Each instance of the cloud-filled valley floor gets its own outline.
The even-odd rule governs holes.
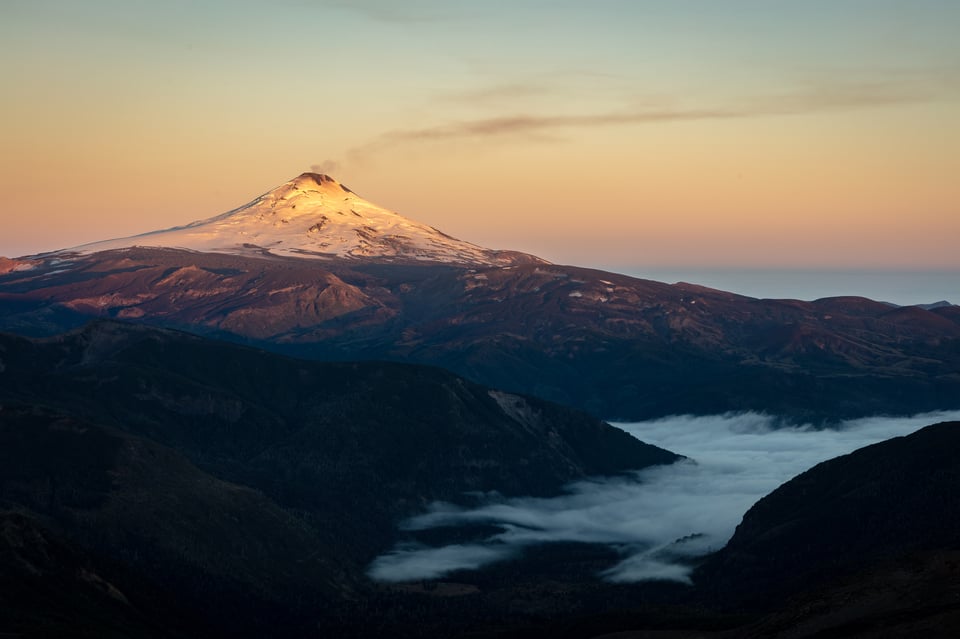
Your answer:
[[[476,508],[464,508],[446,503],[434,503],[427,512],[401,523],[401,529],[409,533],[434,529],[474,527],[483,534],[471,541],[434,546],[404,540],[372,563],[368,574],[378,581],[393,582],[439,578],[459,570],[471,570],[519,556],[527,546],[555,542],[603,543],[616,549],[623,559],[597,577],[622,582],[657,579],[690,582],[690,559],[723,547],[749,506],[787,480],[821,462],[874,443],[913,432],[935,422],[960,419],[960,410],[903,417],[873,417],[848,421],[827,430],[807,426],[777,427],[779,420],[767,415],[748,413],[711,416],[677,416],[646,422],[615,425],[644,441],[689,457],[671,466],[654,467],[626,476],[581,481],[568,486],[565,494],[552,498],[480,496]]]

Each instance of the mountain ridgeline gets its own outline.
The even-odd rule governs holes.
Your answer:
[[[133,248],[32,258],[0,276],[0,329],[27,335],[52,335],[82,326],[93,318],[112,318],[177,329],[303,357],[326,360],[388,360],[437,365],[483,384],[571,405],[609,419],[642,419],[670,414],[762,410],[798,421],[828,421],[880,413],[909,413],[960,406],[960,307],[898,308],[861,298],[831,298],[810,302],[754,299],[686,284],[671,285],[582,268],[531,263],[484,267],[454,263],[401,263],[373,259],[305,259],[259,254],[255,256],[156,248]]]
[[[772,600],[822,581],[824,575],[865,570],[898,555],[956,548],[960,537],[960,448],[960,422],[945,422],[927,427],[908,436],[890,439],[822,463],[787,482],[751,507],[727,546],[700,569],[701,580],[714,583],[720,596],[748,600]]]
[[[723,637],[854,637],[876,639],[959,636],[960,628],[960,483],[960,422],[944,422],[828,460],[785,483],[750,509],[727,546],[701,566],[695,578],[710,599],[731,605],[775,612]]]
[[[85,254],[133,246],[174,247],[197,251],[243,255],[267,255],[314,259],[379,260],[389,262],[431,262],[502,266],[543,261],[533,256],[517,252],[491,250],[458,239],[365,200],[350,189],[329,176],[315,173],[305,173],[240,207],[217,216],[185,225],[126,238],[97,242],[66,250]]]
[[[183,601],[203,603],[190,613],[215,626],[250,635],[264,632],[244,610],[250,607],[265,619],[283,618],[289,633],[304,624],[334,623],[325,610],[335,610],[371,587],[363,574],[369,561],[395,543],[398,520],[421,511],[433,500],[472,504],[470,493],[498,491],[506,495],[553,495],[571,480],[674,462],[679,456],[644,443],[587,415],[538,400],[489,390],[435,368],[387,363],[344,364],[307,362],[179,333],[101,321],[72,334],[42,341],[0,335],[0,508],[27,518],[8,520],[12,530],[45,529],[40,538],[66,539],[76,555],[102,559],[119,575],[134,575],[133,592],[183,593]],[[232,627],[231,618],[242,618],[246,628]]]
[[[0,263],[0,329],[39,337],[80,327],[92,318],[112,318],[203,334],[302,357],[327,360],[388,360],[438,365],[482,384],[578,407],[603,418],[636,420],[672,414],[762,410],[796,421],[820,422],[880,413],[907,413],[960,406],[960,306],[896,307],[862,298],[829,298],[812,302],[755,299],[688,284],[669,285],[591,269],[554,265],[531,255],[481,248],[371,203],[328,176],[306,173],[228,213],[180,227]]]
[[[491,496],[558,496],[570,482],[675,463],[680,455],[643,443],[597,418],[642,419],[674,414],[764,411],[790,422],[822,424],[866,415],[960,408],[960,306],[897,307],[853,296],[812,301],[755,299],[689,284],[668,284],[548,262],[534,256],[479,247],[370,203],[328,176],[306,173],[232,211],[185,226],[0,262],[0,636],[29,637],[544,637],[766,637],[956,635],[958,570],[958,424],[942,424],[821,464],[784,485],[750,509],[727,548],[697,563],[694,588],[675,583],[606,584],[597,577],[623,558],[610,546],[577,542],[541,544],[477,572],[441,570],[442,580],[383,584],[368,578],[372,560],[395,550],[471,552],[480,537],[494,544],[505,526],[482,524],[407,532],[401,522],[442,502],[469,509]]]

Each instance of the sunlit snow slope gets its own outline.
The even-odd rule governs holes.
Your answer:
[[[277,255],[316,258],[332,257],[451,262],[471,264],[509,264],[539,262],[539,258],[516,252],[490,250],[451,237],[435,229],[368,202],[329,176],[315,173],[305,173],[241,207],[218,216],[179,227],[129,237],[86,244],[66,251],[73,253],[88,253],[137,246],[178,248],[206,252],[222,252],[238,254],[267,252]]]

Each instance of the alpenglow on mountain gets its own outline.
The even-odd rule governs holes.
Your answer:
[[[47,337],[82,326],[94,318],[110,318],[237,340],[298,357],[344,360],[394,360],[439,366],[492,387],[576,406],[602,418],[638,420],[674,414],[762,410],[800,421],[824,422],[879,413],[903,414],[958,407],[960,395],[960,307],[900,308],[858,297],[828,298],[812,302],[756,299],[685,283],[671,285],[593,269],[550,264],[529,255],[487,249],[455,239],[363,200],[331,178],[308,172],[229,213],[174,229],[8,260],[0,257],[0,331]]]
[[[451,237],[432,227],[409,219],[367,201],[328,175],[313,173],[304,173],[245,205],[217,216],[182,226],[129,237],[91,243],[63,251],[69,253],[89,253],[137,246],[176,248],[205,252],[240,254],[268,254],[306,258],[370,258],[394,261],[443,262],[463,264],[498,266],[545,261],[533,256],[517,252],[491,250]]]

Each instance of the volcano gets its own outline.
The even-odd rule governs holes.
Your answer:
[[[181,226],[124,238],[96,242],[69,249],[62,252],[88,254],[107,250],[137,247],[161,247],[234,254],[264,254],[309,258],[379,259],[389,261],[440,262],[477,265],[508,265],[546,261],[522,253],[487,249],[452,237],[432,227],[412,220],[367,201],[330,176],[316,173],[304,173],[240,207],[220,215]]]
[[[549,263],[529,254],[489,249],[462,241],[369,202],[328,175],[306,172],[234,210],[180,227],[0,262],[0,330],[40,337],[78,328],[96,317],[188,331],[313,360],[383,360],[436,365],[486,385],[570,405],[607,419],[644,419],[672,414],[762,410],[796,421],[819,422],[882,413],[911,413],[958,407],[960,388],[960,306],[898,307],[853,296],[812,301],[756,299],[685,283],[667,284],[601,271]]]

